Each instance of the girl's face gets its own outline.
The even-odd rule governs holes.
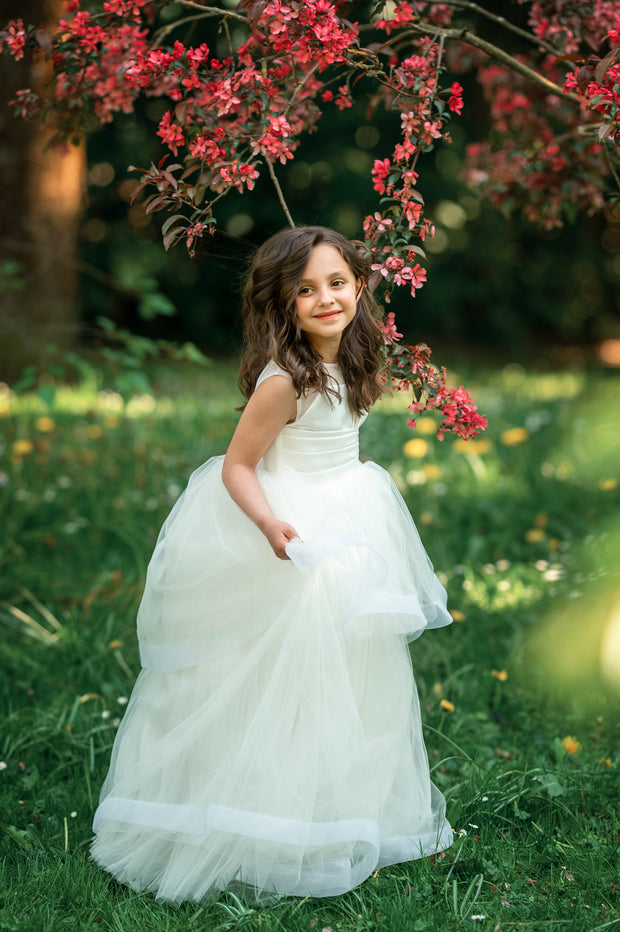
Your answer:
[[[323,243],[313,248],[306,266],[295,302],[295,306],[301,329],[306,335],[313,347],[326,362],[336,362],[341,338],[345,329],[352,321],[356,313],[357,297],[361,284],[355,277],[341,253],[335,246]]]

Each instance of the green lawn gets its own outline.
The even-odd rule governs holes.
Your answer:
[[[227,447],[239,403],[233,366],[219,364],[199,374],[162,369],[155,377],[156,391],[129,401],[93,385],[59,389],[50,408],[36,397],[0,392],[0,501],[1,505],[0,640],[2,727],[0,734],[0,929],[40,932],[62,929],[144,932],[227,930],[362,932],[471,929],[590,930],[620,928],[618,787],[620,700],[620,491],[618,454],[620,377],[611,371],[526,372],[518,366],[481,372],[457,367],[455,378],[469,386],[491,424],[482,439],[471,443],[435,440],[428,419],[409,431],[401,397],[385,400],[371,413],[362,431],[362,452],[390,470],[412,510],[428,551],[449,592],[455,624],[417,640],[412,648],[433,777],[446,796],[456,843],[443,857],[384,869],[357,890],[334,900],[282,899],[256,910],[228,895],[207,906],[170,906],[122,888],[87,860],[91,821],[118,722],[139,667],[134,623],[147,563],[159,526],[193,468]]]

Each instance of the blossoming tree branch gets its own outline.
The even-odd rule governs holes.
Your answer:
[[[496,13],[493,7],[464,0],[356,4],[347,0],[243,0],[213,4],[190,0],[173,0],[177,16],[162,23],[161,13],[171,0],[65,0],[66,13],[52,33],[15,19],[0,34],[0,49],[17,59],[27,54],[52,64],[52,92],[45,98],[24,87],[17,95],[14,108],[22,117],[53,120],[59,143],[133,109],[140,95],[161,98],[169,103],[156,131],[167,152],[158,164],[143,168],[135,193],[144,195],[146,212],[168,211],[162,227],[164,248],[183,242],[193,255],[198,240],[214,231],[218,202],[231,191],[251,192],[260,173],[268,172],[289,224],[294,223],[278,178],[278,168],[294,158],[303,134],[317,129],[327,107],[350,108],[356,99],[364,99],[370,115],[380,106],[393,114],[399,137],[394,149],[375,160],[369,180],[377,194],[376,210],[365,218],[360,246],[372,261],[371,291],[382,285],[386,303],[395,287],[407,287],[413,296],[426,280],[424,241],[435,233],[418,186],[424,156],[439,143],[450,143],[450,123],[464,109],[463,88],[455,76],[472,71],[487,99],[492,123],[491,138],[467,147],[466,179],[505,212],[522,207],[527,217],[548,228],[562,224],[566,212],[595,211],[619,195],[620,91],[620,0],[592,0],[588,3],[518,0],[513,8],[527,7],[528,29]],[[437,408],[443,416],[437,432],[471,437],[487,425],[465,388],[447,388],[445,372],[431,366],[428,346],[404,347],[391,312],[383,322],[387,353],[386,376],[393,385],[413,390],[412,419],[423,410]],[[183,39],[206,19],[218,24],[216,47]],[[484,38],[489,29],[505,38],[501,45]],[[355,19],[357,7],[364,9],[365,19]]]

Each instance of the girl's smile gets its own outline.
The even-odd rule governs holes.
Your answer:
[[[337,361],[341,336],[356,314],[358,283],[338,249],[332,245],[321,244],[312,249],[297,295],[295,305],[301,328],[314,348],[327,363]]]

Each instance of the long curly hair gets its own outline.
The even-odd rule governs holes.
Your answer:
[[[271,237],[255,252],[243,291],[244,347],[238,383],[246,399],[253,393],[259,375],[270,359],[290,374],[297,397],[315,391],[340,399],[338,390],[319,356],[300,327],[296,312],[295,302],[311,251],[321,243],[335,247],[341,254],[357,280],[364,283],[357,301],[356,314],[343,333],[339,348],[339,362],[346,387],[349,409],[359,417],[381,396],[383,390],[379,379],[384,341],[376,319],[379,315],[379,308],[366,286],[370,270],[369,263],[361,257],[355,245],[337,232],[320,226],[301,226],[282,230]]]

